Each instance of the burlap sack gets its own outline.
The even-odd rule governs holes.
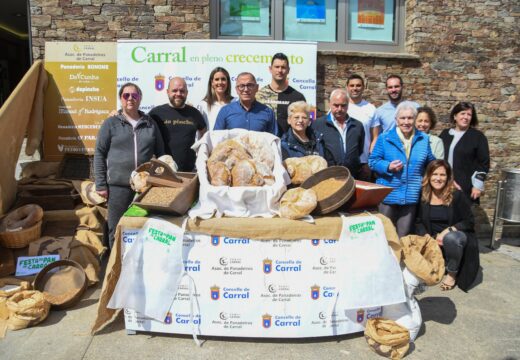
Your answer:
[[[77,192],[80,194],[82,200],[85,205],[98,205],[106,202],[106,198],[104,198],[97,194],[94,182],[89,180],[73,180],[72,183]]]
[[[445,265],[441,250],[435,239],[428,235],[423,236],[413,235],[409,235],[401,238],[403,255],[403,260],[407,268],[411,272],[423,281],[429,286],[436,285],[441,281],[445,271]]]
[[[49,313],[50,308],[50,304],[45,300],[44,296],[41,292],[33,290],[27,290],[16,293],[7,300],[7,307],[9,311],[9,318],[7,321],[7,327],[11,330],[17,330],[26,328],[37,324],[46,319]]]
[[[81,265],[87,276],[89,286],[99,282],[100,264],[98,259],[95,254],[97,250],[90,245],[81,242],[71,237],[53,237],[45,236],[29,245],[28,256],[38,256],[52,254],[59,254],[61,259],[65,259],[72,260]]]
[[[45,178],[54,177],[58,170],[60,162],[36,161],[28,163],[22,165],[22,169],[21,176],[23,179],[32,178]]]
[[[20,291],[28,290],[32,288],[29,282],[10,277],[5,278],[0,278],[0,320],[8,320],[9,314],[6,303],[8,298],[13,295]],[[4,289],[2,288],[9,286],[9,289]],[[13,285],[12,289],[9,285]]]
[[[101,207],[85,207],[87,206],[74,210],[66,210],[46,211],[44,215],[44,220],[48,223],[63,223],[72,221],[76,221],[76,230],[68,234],[48,234],[44,231],[44,235],[51,235],[57,237],[63,235],[74,235],[74,238],[89,247],[92,251],[94,255],[99,256],[105,252],[107,247],[104,247],[102,242],[105,220],[98,210]]]
[[[367,321],[364,335],[369,347],[379,355],[392,359],[400,359],[404,357],[409,348],[409,343],[410,339],[408,330],[394,321],[382,318],[372,318]]]
[[[0,277],[8,276],[14,273],[16,269],[16,263],[14,255],[12,249],[5,248],[0,246]]]

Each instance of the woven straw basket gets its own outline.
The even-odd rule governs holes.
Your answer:
[[[41,234],[42,226],[42,221],[40,220],[34,225],[28,228],[17,231],[6,231],[0,233],[0,245],[6,248],[23,248],[29,245],[29,243],[36,240],[40,238]]]

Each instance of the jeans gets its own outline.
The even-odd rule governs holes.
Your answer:
[[[443,247],[442,245],[443,252],[446,262],[446,268],[448,272],[456,273],[459,271],[459,267],[464,251],[467,241],[467,237],[465,233],[461,231],[453,231],[446,234],[443,239]]]
[[[379,212],[389,218],[392,222],[396,228],[399,238],[410,234],[415,220],[416,208],[416,204],[406,205],[389,205],[380,203],[378,208]]]
[[[114,238],[117,225],[120,219],[124,213],[128,208],[132,202],[134,197],[135,193],[130,187],[122,186],[109,185],[108,208],[108,232],[109,246],[111,250],[114,243]]]

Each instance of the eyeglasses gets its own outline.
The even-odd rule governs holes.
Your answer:
[[[236,86],[239,91],[243,91],[247,88],[248,90],[252,90],[258,85],[255,83],[249,83],[245,84],[241,84]]]
[[[134,100],[138,100],[140,99],[140,95],[137,93],[123,93],[122,96],[124,100],[129,100],[130,98],[130,97]]]

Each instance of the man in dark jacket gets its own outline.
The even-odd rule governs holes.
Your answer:
[[[323,134],[323,139],[325,146],[325,157],[329,166],[336,165],[344,166],[348,168],[354,178],[358,177],[361,167],[360,156],[363,151],[365,134],[363,126],[361,122],[348,116],[347,114],[348,104],[348,96],[346,91],[342,89],[334,89],[330,96],[330,112],[326,115],[316,120],[312,125],[315,132]]]

